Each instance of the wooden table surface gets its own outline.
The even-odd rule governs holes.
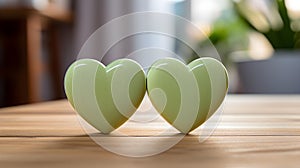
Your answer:
[[[183,140],[169,150],[160,154],[153,156],[141,158],[133,158],[121,156],[107,151],[102,148],[93,141],[85,132],[79,123],[77,115],[66,100],[55,101],[43,103],[12,107],[0,109],[0,167],[29,167],[33,168],[38,167],[70,167],[74,168],[81,167],[152,167],[156,166],[181,167],[219,167],[224,168],[228,167],[232,168],[237,167],[276,167],[280,168],[285,167],[299,167],[300,163],[300,95],[229,95],[226,99],[222,119],[214,133],[205,142],[201,143],[198,140],[198,136],[192,135],[185,136]]]

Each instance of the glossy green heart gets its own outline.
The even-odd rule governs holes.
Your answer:
[[[170,58],[160,59],[153,64],[150,69],[147,76],[147,88],[148,94],[153,105],[165,120],[171,124],[182,133],[187,133],[198,127],[208,119],[220,106],[227,92],[228,86],[228,77],[226,69],[220,62],[215,59],[207,57],[200,58],[193,61],[189,64],[187,66],[179,60]]]
[[[101,63],[92,59],[82,59],[73,63],[68,69],[65,76],[65,90],[68,100],[79,114],[83,118],[94,127],[103,133],[109,133],[123,124],[136,110],[142,101],[146,91],[146,82],[145,75],[139,64],[132,60],[128,59],[120,59],[113,62],[106,67]]]

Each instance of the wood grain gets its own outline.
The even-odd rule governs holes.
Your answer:
[[[0,109],[0,163],[1,167],[119,167],[156,167],[154,166],[182,167],[299,167],[300,161],[300,95],[229,95],[226,99],[223,109],[222,118],[213,134],[205,142],[200,143],[196,133],[187,136],[171,149],[158,155],[142,158],[129,158],[111,153],[100,147],[86,134],[79,122],[76,114],[66,100],[12,107]],[[154,121],[155,126],[150,125],[136,128],[134,123],[128,123],[121,127],[120,130],[132,134],[138,134],[138,137],[122,137],[124,138],[139,139],[150,139],[146,136],[152,134],[163,128],[169,126],[162,120],[158,118]],[[116,141],[111,141],[112,145],[121,145]],[[115,139],[122,138],[117,136],[113,137],[108,136],[105,138],[113,138]]]

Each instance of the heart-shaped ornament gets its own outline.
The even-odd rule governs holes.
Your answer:
[[[147,76],[147,91],[150,99],[153,105],[163,118],[181,132],[184,133],[188,133],[203,124],[219,107],[224,99],[228,89],[228,77],[227,72],[222,63],[215,59],[207,57],[203,57],[195,60],[186,66],[184,63],[176,59],[170,58],[160,59],[153,64],[150,69]]]
[[[101,63],[92,59],[81,59],[73,63],[68,69],[65,76],[65,91],[69,101],[81,117],[87,121],[91,125],[103,133],[109,133],[122,125],[136,110],[142,101],[146,91],[146,78],[144,72],[138,63],[129,59],[120,59],[113,62],[106,67]]]

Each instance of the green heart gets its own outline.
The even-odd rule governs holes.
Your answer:
[[[126,59],[120,59],[113,62],[106,67],[98,61],[91,59],[82,59],[73,63],[68,69],[65,76],[65,91],[68,99],[77,112],[91,125],[103,133],[109,133],[123,124],[136,110],[142,101],[146,91],[146,82],[145,75],[141,67],[137,63],[132,60]]]
[[[178,60],[170,58],[160,59],[153,64],[150,69],[147,76],[147,90],[152,104],[165,120],[171,124],[182,133],[187,133],[198,127],[208,119],[220,106],[227,92],[228,86],[228,76],[225,67],[218,61],[212,58],[205,57],[194,60],[187,66]]]

